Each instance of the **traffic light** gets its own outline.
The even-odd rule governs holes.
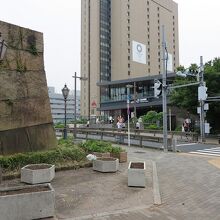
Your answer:
[[[199,86],[198,89],[198,100],[201,101],[205,101],[206,100],[208,96],[207,91],[208,88],[206,86],[202,85],[203,86]]]
[[[162,84],[159,80],[155,80],[154,83],[154,96],[155,98],[159,98],[159,97],[162,93]]]

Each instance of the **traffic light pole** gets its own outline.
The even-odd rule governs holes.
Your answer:
[[[130,102],[130,88],[134,87],[132,85],[128,85],[126,86],[127,90],[127,110],[128,124],[128,145],[130,148],[130,104],[129,106]]]
[[[166,152],[168,151],[167,140],[167,86],[166,82],[167,74],[167,53],[166,49],[165,34],[165,29],[163,24],[162,29],[162,34],[163,42],[162,40],[163,56],[163,80],[162,85],[163,83],[162,90],[163,108],[163,138],[164,148],[164,152]]]
[[[200,136],[202,144],[204,141],[205,143],[205,118],[204,105],[204,103],[205,105],[204,100],[200,100],[200,111],[201,109],[200,116]],[[200,86],[204,86],[204,71],[203,62],[203,58],[201,55],[200,60],[200,73],[198,74],[201,74],[200,81]]]

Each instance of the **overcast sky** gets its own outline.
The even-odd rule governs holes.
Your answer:
[[[81,0],[4,0],[0,0],[1,9],[0,16],[0,20],[42,32],[44,33],[45,65],[48,86],[55,86],[58,93],[66,83],[72,90],[74,83],[72,76],[75,71],[80,75],[80,26]],[[175,0],[179,5],[179,34],[180,56],[180,64],[187,66],[192,63],[199,63],[199,58],[202,54],[205,62],[216,57],[220,57],[220,0]]]

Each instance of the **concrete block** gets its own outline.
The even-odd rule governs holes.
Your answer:
[[[145,162],[131,162],[129,163],[128,172],[128,186],[141,187],[145,187],[146,185],[146,167]]]
[[[55,165],[45,164],[31,164],[26,166],[21,169],[21,182],[23,182],[31,184],[35,184],[51,182],[52,180],[55,176]]]
[[[97,158],[97,160],[94,160],[93,163],[93,170],[101,172],[116,172],[118,170],[119,164],[119,160],[116,158],[107,157],[105,158]]]
[[[8,220],[27,220],[43,218],[54,216],[55,206],[55,194],[54,190],[50,184],[39,184],[41,185],[12,187],[8,188],[0,189],[0,207],[1,219]]]

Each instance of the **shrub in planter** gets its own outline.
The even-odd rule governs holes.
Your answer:
[[[93,152],[92,154],[96,156],[97,157],[110,157],[111,156],[110,152],[101,153],[99,152]]]
[[[111,143],[103,141],[89,140],[84,143],[80,144],[80,147],[85,150],[86,153],[90,153],[97,152],[102,153],[111,152],[112,147],[111,144]]]
[[[120,147],[113,147],[111,153],[111,157],[116,158],[118,158],[120,163],[127,162],[127,152]]]

